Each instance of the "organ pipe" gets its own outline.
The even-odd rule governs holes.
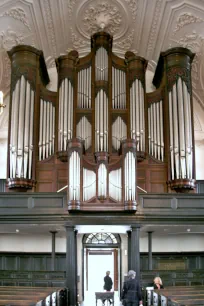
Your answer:
[[[40,101],[40,114],[39,135],[39,159],[40,161],[45,159],[54,154],[54,150],[55,126],[55,106],[53,106],[52,102],[46,101],[41,98]]]
[[[127,138],[127,127],[122,118],[121,117],[117,117],[117,118],[113,124],[112,125],[112,143],[113,147],[115,150],[119,150],[121,144],[121,140],[123,140]]]
[[[80,199],[80,182],[81,178],[80,177],[80,173],[81,163],[79,153],[75,151],[73,151],[69,159],[69,201],[79,201]]]
[[[150,104],[148,108],[148,132],[149,150],[149,154],[153,157],[158,160],[163,161],[164,156],[164,152],[163,131],[163,104],[162,100],[157,102],[151,103]]]
[[[136,167],[135,162],[135,158],[133,153],[128,151],[125,157],[124,170],[125,176],[124,174],[125,179],[125,183],[124,181],[125,187],[125,201],[135,201],[136,199],[136,188],[135,190],[136,182],[136,173],[135,169]]]
[[[96,173],[93,171],[89,170],[85,168],[83,168],[83,201],[87,201],[94,197],[96,194]]]
[[[101,163],[99,166],[98,171],[98,197],[101,198],[106,198],[107,196],[107,169],[105,165],[106,164]]]
[[[112,67],[112,108],[115,109],[125,109],[126,107],[126,75],[124,71]]]
[[[25,77],[22,75],[20,79],[17,82],[13,92],[12,99],[12,104],[11,119],[13,123],[11,126],[10,149],[10,178],[16,178],[31,179],[32,165],[33,143],[33,124],[34,102],[34,93]]]
[[[84,142],[85,150],[89,149],[91,146],[92,129],[91,131],[92,126],[91,125],[85,116],[83,116],[80,120],[77,125],[77,134],[76,132],[77,137],[78,137],[84,140]]]
[[[121,201],[122,199],[122,172],[120,167],[119,169],[111,171],[110,170],[109,177],[109,196],[113,198],[113,199],[117,201]]]
[[[145,151],[145,129],[144,108],[144,90],[140,80],[136,79],[132,84],[131,88],[130,89],[130,122],[131,134],[131,138],[137,140],[137,150],[140,151]]]
[[[98,151],[103,151],[107,152],[108,148],[108,99],[105,92],[101,89],[98,93],[95,100],[95,149],[98,153]]]
[[[88,67],[90,68],[80,70],[78,73],[78,96],[77,107],[80,108],[90,109],[91,107],[91,67]]]
[[[169,93],[169,110],[170,132],[170,144],[171,166],[171,176],[172,180],[177,179],[184,179],[188,178],[192,179],[192,156],[193,152],[191,151],[192,143],[190,139],[192,139],[190,131],[191,127],[191,113],[189,112],[190,106],[190,100],[188,91],[185,82],[179,77],[177,83],[174,84],[172,89]]]
[[[59,151],[65,151],[66,149],[67,140],[71,139],[73,135],[73,87],[70,80],[66,78],[62,81],[60,88],[59,89],[59,113],[58,122],[59,120],[58,127],[59,125],[58,134],[58,141]]]

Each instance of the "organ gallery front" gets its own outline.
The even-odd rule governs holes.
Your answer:
[[[146,94],[145,77],[147,63],[145,59],[129,51],[126,52],[124,58],[120,58],[112,52],[113,39],[107,32],[98,32],[91,37],[91,51],[87,56],[80,58],[78,52],[74,50],[56,59],[58,78],[58,91],[53,92],[46,89],[49,78],[42,52],[30,46],[23,45],[14,47],[9,53],[12,68],[10,102],[8,161],[8,189],[12,191],[54,192],[66,186],[68,210],[102,210],[135,211],[137,207],[137,195],[140,190],[159,193],[174,192],[186,192],[195,190],[195,165],[191,75],[191,65],[194,55],[188,49],[177,47],[161,53],[153,81],[156,91]]]

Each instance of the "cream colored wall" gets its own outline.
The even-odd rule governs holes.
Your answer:
[[[180,235],[178,234],[174,235],[158,236],[153,233],[152,236],[152,251],[155,252],[203,252],[204,250],[204,236],[201,234],[186,234]],[[148,252],[148,238],[146,237],[140,239],[140,251],[143,252]]]
[[[51,235],[43,235],[9,234],[0,234],[0,252],[51,252],[52,239]],[[163,236],[158,236],[153,233],[152,238],[152,251],[155,252],[204,252],[204,238],[202,234],[169,235]],[[122,275],[124,276],[127,272],[127,237],[125,234],[121,234],[121,238],[122,242],[121,245],[122,267]],[[66,238],[56,236],[56,252],[66,252]],[[148,239],[148,237],[140,238],[140,252],[148,252]],[[79,264],[81,261],[81,251],[82,247],[81,243],[83,234],[78,234],[77,239],[78,254],[77,254]],[[79,266],[80,273],[81,275],[81,266]]]
[[[52,246],[52,236],[44,235],[28,235],[12,234],[14,235],[6,234],[0,234],[0,252],[31,252],[35,253],[40,252],[51,252]],[[66,252],[66,238],[56,237],[56,252]]]

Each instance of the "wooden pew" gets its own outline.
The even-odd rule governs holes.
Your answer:
[[[168,306],[189,305],[197,305],[201,304],[204,305],[204,286],[199,286],[195,287],[170,287],[165,289],[159,290],[154,290],[153,293],[153,305],[156,306]]]
[[[38,305],[39,306],[49,305],[56,306],[68,306],[67,302],[68,298],[66,289],[50,287],[51,288],[45,287],[47,288],[37,287],[0,287],[0,306],[34,306]]]

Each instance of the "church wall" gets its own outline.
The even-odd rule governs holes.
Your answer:
[[[42,235],[19,235],[1,234],[0,243],[0,252],[32,252],[36,253],[41,252],[51,252],[52,239],[50,233],[50,236]],[[204,244],[203,235],[199,234],[195,235],[188,234],[184,235],[173,235],[157,236],[153,234],[152,243],[152,252],[200,252],[204,251]],[[66,241],[65,237],[56,237],[56,252],[62,253],[66,251]],[[148,242],[147,237],[140,237],[140,252],[148,252]],[[126,258],[127,242],[125,234],[121,234],[122,243],[121,246],[121,252],[125,259]],[[78,246],[80,245],[81,235],[79,235],[78,242]],[[127,269],[125,267],[122,271],[123,276]]]
[[[51,252],[52,244],[52,238],[50,233],[50,236],[42,235],[22,235],[14,234],[16,235],[5,234],[1,234],[0,243],[0,252],[31,252],[35,253],[44,252]],[[66,241],[64,237],[63,238],[59,237],[56,237],[56,252],[62,253],[66,252]]]

